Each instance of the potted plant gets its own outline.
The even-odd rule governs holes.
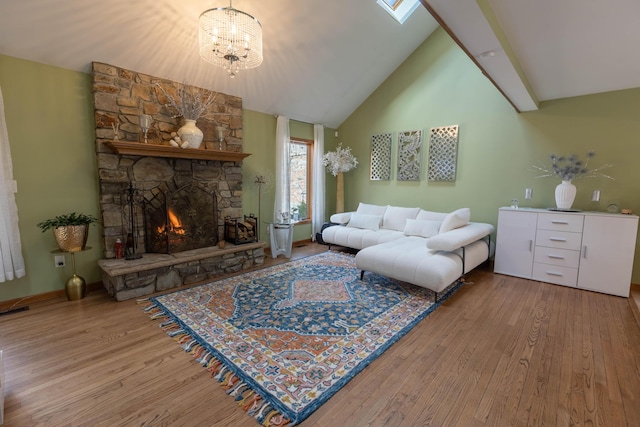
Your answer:
[[[98,221],[98,219],[90,215],[73,213],[56,216],[54,219],[48,219],[37,224],[43,233],[49,229],[52,229],[55,238],[60,250],[67,252],[76,252],[85,248],[88,235],[88,226]]]

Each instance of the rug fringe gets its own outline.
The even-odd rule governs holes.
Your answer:
[[[244,382],[236,375],[219,359],[212,354],[176,322],[171,318],[150,298],[136,300],[138,304],[142,305],[142,309],[148,314],[151,320],[163,320],[159,324],[160,328],[180,345],[184,351],[192,355],[195,360],[210,372],[210,377],[217,380],[229,396],[234,397],[240,407],[253,417],[264,427],[282,427],[290,425],[291,421],[265,401],[262,396]]]

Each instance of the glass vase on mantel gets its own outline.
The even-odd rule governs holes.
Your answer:
[[[555,191],[555,195],[556,205],[558,209],[563,210],[570,210],[573,203],[575,199],[576,193],[576,187],[572,184],[570,180],[563,180],[561,184],[557,185]]]
[[[188,148],[200,148],[203,138],[203,133],[196,125],[196,120],[184,119],[185,123],[177,132],[177,133],[182,141],[188,142]]]

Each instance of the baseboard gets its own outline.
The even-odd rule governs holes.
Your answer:
[[[307,239],[306,239],[298,241],[292,243],[292,247],[299,247],[307,244],[311,244],[312,242],[311,238]]]
[[[66,296],[64,289],[63,289],[37,294],[11,300],[0,301],[0,312],[27,306],[31,304],[38,303]],[[95,291],[103,288],[102,282],[97,282],[93,283],[87,284],[87,292]]]

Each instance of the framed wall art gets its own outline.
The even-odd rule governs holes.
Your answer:
[[[397,179],[400,181],[420,181],[421,165],[422,141],[422,130],[416,130],[414,131],[403,131],[398,134],[398,172]]]
[[[381,134],[372,135],[371,140],[371,159],[370,180],[391,180],[391,160],[392,138],[392,133],[385,133]]]
[[[427,176],[429,181],[456,181],[457,163],[458,139],[458,125],[447,126],[431,128],[430,133],[428,168]]]

